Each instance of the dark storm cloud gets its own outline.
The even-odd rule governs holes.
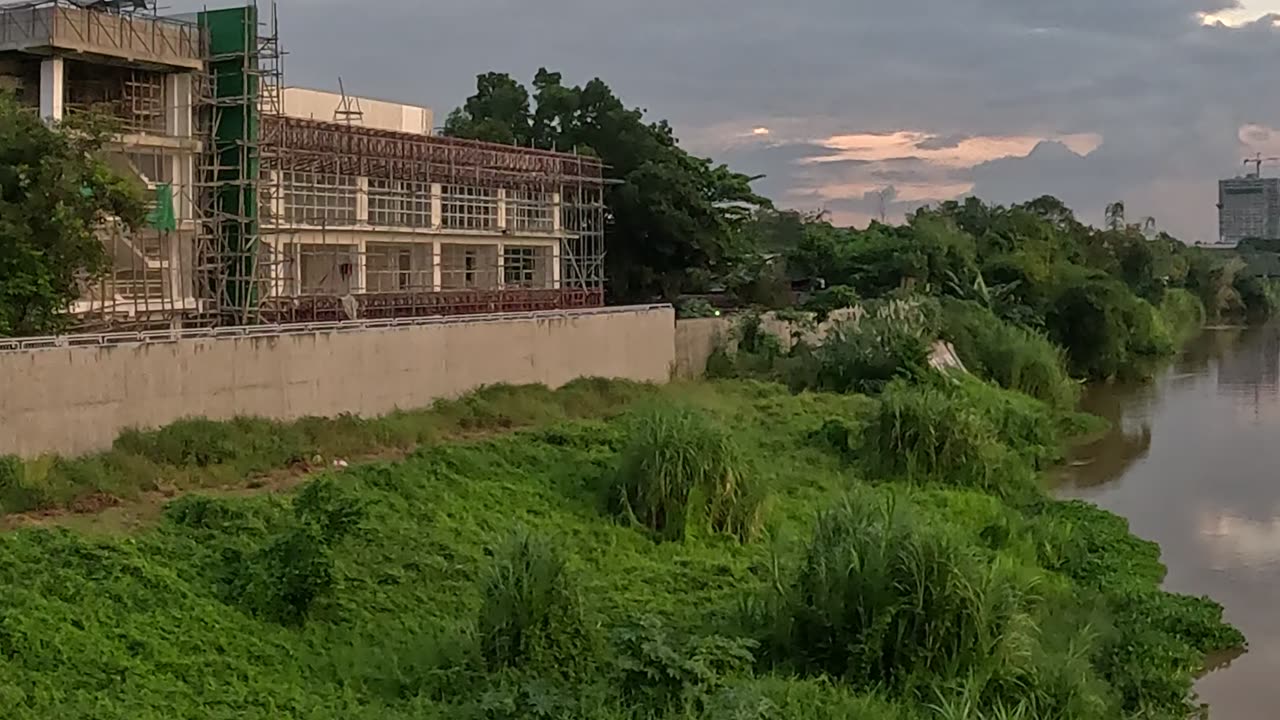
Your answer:
[[[874,186],[887,181],[880,164],[806,164],[795,154],[807,146],[822,154],[822,139],[833,135],[911,130],[927,133],[920,150],[945,150],[970,137],[1097,134],[1104,144],[1082,159],[1047,150],[989,163],[969,173],[975,191],[1006,203],[1052,190],[1087,203],[1124,195],[1153,204],[1150,213],[1182,223],[1175,231],[1199,236],[1213,228],[1214,181],[1240,165],[1239,131],[1244,125],[1280,126],[1280,93],[1269,92],[1280,60],[1280,35],[1268,19],[1243,28],[1203,27],[1197,15],[1235,7],[1229,0],[806,0],[656,0],[638,4],[599,0],[362,0],[280,0],[282,39],[292,53],[286,65],[290,83],[334,87],[338,76],[360,93],[422,102],[436,108],[438,121],[471,91],[476,73],[502,69],[526,80],[542,65],[561,70],[575,84],[599,75],[627,102],[671,120],[690,148],[768,175],[762,188],[780,197],[826,179],[851,188],[849,202],[862,203],[855,176]],[[757,148],[744,147],[742,135],[755,127],[770,127]],[[956,168],[936,168],[937,176],[953,175]]]
[[[916,147],[922,150],[939,150],[956,148],[965,140],[970,138],[970,135],[960,134],[953,134],[944,136],[937,136],[929,138],[916,144]]]

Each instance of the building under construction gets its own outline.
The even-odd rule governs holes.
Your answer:
[[[114,167],[146,189],[155,204],[146,227],[130,229],[108,221],[101,232],[113,265],[105,276],[85,280],[83,296],[72,309],[83,327],[96,329],[321,321],[597,306],[603,304],[604,209],[602,164],[594,158],[434,136],[430,109],[284,86],[274,9],[261,18],[257,5],[166,18],[132,0],[46,1],[0,7],[0,88],[7,87],[51,123],[85,110],[111,115],[121,130],[110,150]]]

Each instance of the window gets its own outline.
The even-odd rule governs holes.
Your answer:
[[[431,198],[431,187],[428,183],[370,178],[368,186],[369,210],[369,224],[376,226],[422,228],[432,227]]]
[[[498,215],[497,191],[489,188],[466,186],[446,186],[442,195],[442,224],[444,228],[464,230],[496,230]]]
[[[508,191],[507,214],[509,227],[515,232],[536,233],[551,233],[554,229],[552,194],[547,193],[524,191]]]
[[[172,164],[170,159],[157,152],[130,152],[127,156],[130,162],[138,172],[150,183],[172,183]]]
[[[497,273],[498,259],[498,245],[473,245],[450,243],[444,243],[440,247],[441,288],[447,290],[476,289],[492,289],[497,286],[499,278]]]
[[[357,212],[357,182],[354,176],[292,171],[281,172],[283,189],[285,218],[287,222],[309,225],[355,225]]]
[[[407,249],[403,249],[398,252],[397,277],[397,285],[400,290],[408,290],[412,285],[412,252]]]
[[[476,279],[477,259],[478,255],[476,250],[472,249],[464,250],[464,287],[474,287],[476,283]]]
[[[511,246],[505,246],[503,257],[503,281],[506,286],[533,288],[546,287],[549,283],[545,273],[547,252],[548,248]]]

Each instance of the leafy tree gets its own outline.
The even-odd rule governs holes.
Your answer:
[[[533,94],[507,74],[490,73],[477,77],[477,92],[447,118],[445,133],[452,136],[582,153],[600,157],[618,183],[607,187],[607,270],[611,292],[620,299],[672,298],[684,291],[723,277],[744,260],[755,254],[754,235],[748,231],[754,210],[771,204],[751,189],[752,178],[693,155],[680,148],[671,126],[664,121],[646,122],[642,109],[627,108],[605,83],[597,78],[583,86],[565,87],[560,74],[540,69],[532,82]]]
[[[137,190],[113,173],[102,158],[102,150],[111,134],[111,126],[100,119],[82,115],[73,116],[56,128],[47,127],[32,110],[22,107],[11,94],[0,93],[0,337],[57,332],[65,326],[67,308],[79,296],[82,283],[98,278],[105,271],[110,260],[96,233],[106,219],[117,218],[131,229],[143,220],[144,210]]]

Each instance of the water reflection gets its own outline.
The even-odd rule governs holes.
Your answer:
[[[1273,482],[1280,459],[1280,325],[1255,329],[1209,331],[1191,344],[1153,383],[1092,388],[1083,400],[1084,407],[1114,423],[1108,435],[1074,452],[1071,465],[1061,471],[1060,495],[1088,499],[1128,517],[1135,533],[1161,543],[1169,572],[1166,584],[1173,591],[1211,595],[1225,606],[1228,619],[1242,628],[1250,640],[1250,651],[1239,658],[1211,658],[1218,669],[1202,678],[1197,689],[1217,720],[1272,718],[1280,701],[1280,614],[1275,613],[1273,599],[1280,596],[1280,484]]]

